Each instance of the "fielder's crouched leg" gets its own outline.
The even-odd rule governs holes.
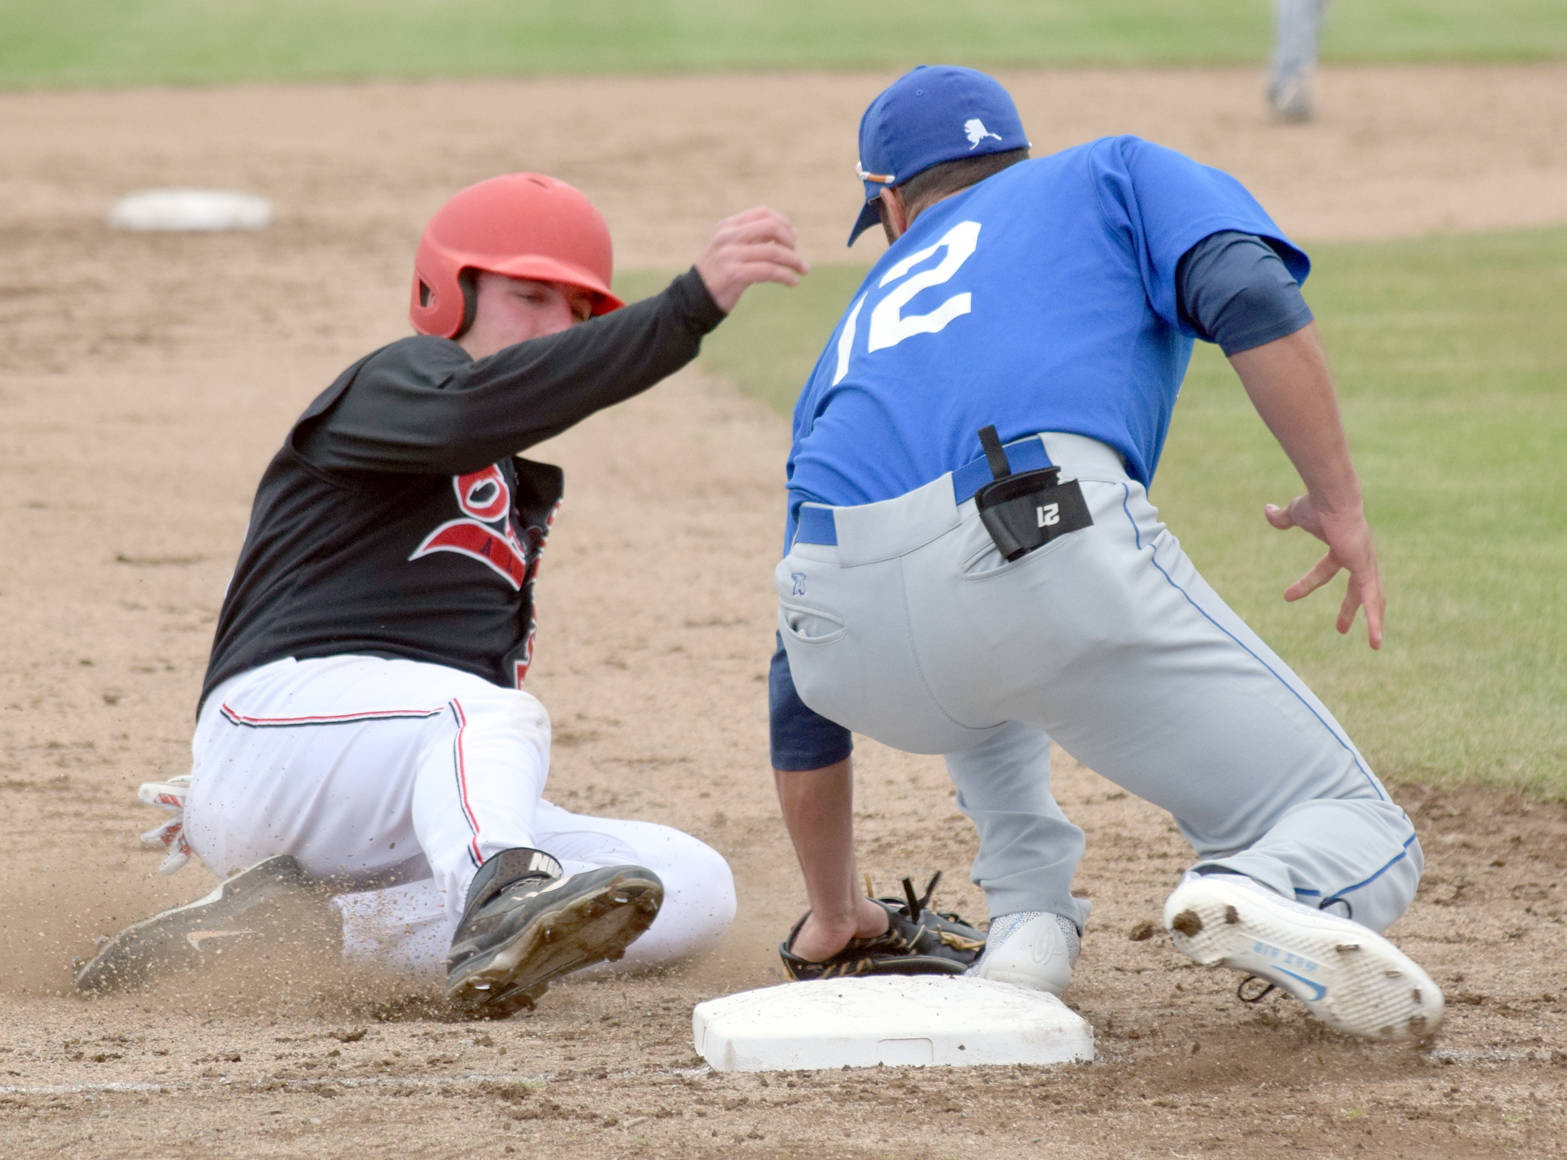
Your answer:
[[[520,848],[501,852],[486,861],[473,881],[448,956],[447,998],[460,1010],[477,1018],[503,1018],[532,1006],[554,978],[599,962],[620,960],[628,946],[653,923],[663,899],[663,884],[655,872],[635,865],[610,866],[568,875],[554,858],[542,851]]]

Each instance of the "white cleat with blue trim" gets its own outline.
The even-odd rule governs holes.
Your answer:
[[[1443,993],[1419,966],[1384,938],[1357,922],[1292,901],[1248,878],[1231,874],[1188,875],[1166,901],[1163,918],[1175,946],[1201,965],[1230,967],[1262,978],[1298,998],[1315,1017],[1338,1031],[1374,1040],[1426,1039],[1436,1032],[1444,1012]]]

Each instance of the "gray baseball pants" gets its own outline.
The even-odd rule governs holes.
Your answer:
[[[798,537],[776,570],[780,627],[797,691],[809,707],[851,729],[906,751],[945,754],[961,810],[976,824],[980,848],[972,872],[992,915],[1042,909],[1084,922],[1090,905],[1069,891],[1084,837],[1056,805],[1049,788],[1050,739],[1103,777],[1169,812],[1196,853],[1195,866],[1238,871],[1304,903],[1334,910],[1380,932],[1406,910],[1418,883],[1423,858],[1411,823],[1323,704],[1206,584],[1112,448],[1077,435],[1038,435],[1051,462],[1079,481],[1094,522],[1010,563],[1002,560],[969,499],[948,475],[891,501],[828,509],[830,534]]]

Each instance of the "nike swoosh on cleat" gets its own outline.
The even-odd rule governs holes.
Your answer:
[[[1274,968],[1303,984],[1314,992],[1307,1001],[1316,1001],[1321,999],[1327,994],[1327,988],[1313,980],[1304,977],[1291,971],[1281,968]]]

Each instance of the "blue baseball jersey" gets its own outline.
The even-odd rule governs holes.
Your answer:
[[[981,455],[977,430],[994,424],[1003,442],[1040,431],[1067,431],[1100,440],[1121,452],[1131,477],[1151,484],[1196,335],[1178,307],[1177,270],[1182,256],[1203,238],[1224,230],[1257,235],[1269,241],[1297,282],[1303,282],[1310,265],[1245,188],[1229,175],[1136,137],[1120,135],[1014,165],[924,210],[868,274],[809,377],[795,409],[789,475],[789,538],[800,502],[857,505],[899,496]]]

